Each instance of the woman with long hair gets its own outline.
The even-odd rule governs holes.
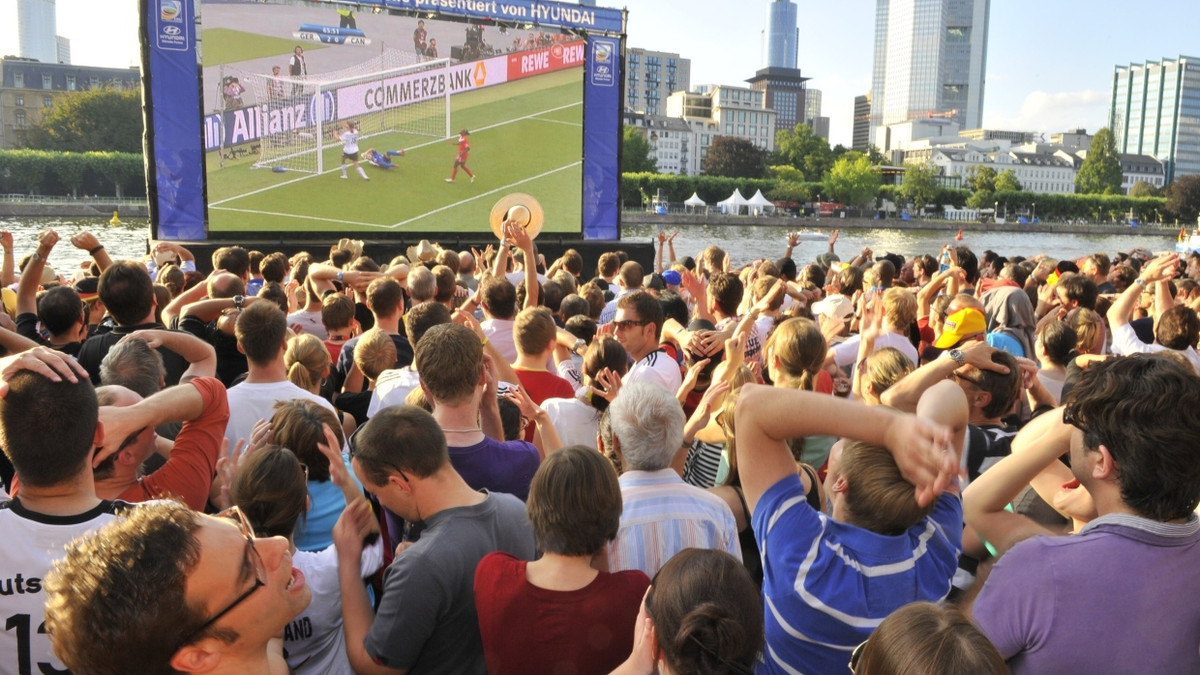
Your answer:
[[[578,394],[575,398],[549,398],[542,402],[541,406],[549,416],[554,426],[559,432],[563,445],[595,445],[600,416],[607,408],[611,398],[592,390],[606,390],[601,381],[616,385],[628,369],[628,354],[615,338],[608,336],[595,338],[584,353],[582,376],[583,386],[577,390]],[[606,369],[610,374],[602,376]]]

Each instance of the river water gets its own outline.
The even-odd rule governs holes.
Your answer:
[[[1154,252],[1173,250],[1175,237],[1170,234],[1151,236],[1131,234],[1128,228],[1114,228],[1114,234],[1096,235],[1017,232],[965,232],[963,242],[979,254],[988,248],[1006,256],[1020,255],[1028,257],[1041,253],[1057,258],[1078,258],[1097,252],[1114,253],[1142,246]],[[35,249],[37,232],[47,228],[56,229],[62,238],[50,262],[61,271],[88,259],[86,252],[73,248],[67,240],[70,236],[86,229],[96,234],[115,258],[138,258],[145,253],[149,229],[146,219],[131,219],[118,226],[110,225],[106,219],[0,218],[0,228],[13,232],[17,259]],[[783,254],[789,229],[826,230],[835,220],[798,220],[793,228],[756,225],[736,226],[689,225],[680,228],[675,247],[678,256],[693,255],[715,243],[729,252],[735,265],[759,258],[777,258]],[[845,261],[857,254],[863,246],[870,246],[877,256],[892,251],[908,257],[920,253],[936,253],[942,244],[953,241],[953,231],[937,230],[846,229],[841,232],[836,251]],[[653,239],[657,230],[654,225],[623,225],[623,240],[645,242]],[[808,261],[827,249],[823,241],[801,241],[793,255],[797,261]]]

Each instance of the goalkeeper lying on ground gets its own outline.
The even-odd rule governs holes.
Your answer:
[[[394,169],[396,165],[392,162],[390,158],[396,156],[405,156],[405,150],[388,150],[382,153],[373,148],[369,148],[364,152],[364,157],[368,163],[374,166],[385,169]]]

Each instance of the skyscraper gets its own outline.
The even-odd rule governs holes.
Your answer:
[[[960,129],[980,128],[982,121],[990,0],[877,0],[870,140],[875,143],[876,127],[923,119],[945,119],[957,123]]]
[[[1170,182],[1179,176],[1200,174],[1200,128],[1195,121],[1200,118],[1200,58],[1181,56],[1177,58],[1116,67],[1113,79],[1112,103],[1110,110],[1110,126],[1118,153],[1152,156],[1163,162],[1166,181]]]
[[[59,54],[56,38],[56,9],[55,0],[17,0],[17,13],[19,56],[36,59],[45,63],[57,63]]]
[[[797,68],[798,38],[797,15],[797,6],[790,0],[772,0],[767,7],[767,19],[762,67],[767,68]]]

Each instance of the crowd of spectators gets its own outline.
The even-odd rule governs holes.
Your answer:
[[[600,256],[592,272],[574,249],[547,264],[525,229],[505,222],[494,246],[459,253],[424,240],[405,256],[376,261],[359,241],[343,239],[324,252],[295,254],[218,248],[205,276],[185,246],[161,241],[144,260],[113,260],[89,232],[69,240],[93,260],[72,277],[50,267],[60,236],[48,230],[18,266],[5,235],[0,320],[0,480],[0,610],[9,618],[0,639],[0,672],[153,673],[895,673],[1200,672],[1200,606],[1186,589],[1200,587],[1200,257],[1135,251],[1071,260],[1013,257],[951,245],[921,256],[838,254],[836,230],[814,261],[793,260],[794,235],[776,260],[734,261],[716,245],[682,258],[662,232],[652,270],[615,249]]]

